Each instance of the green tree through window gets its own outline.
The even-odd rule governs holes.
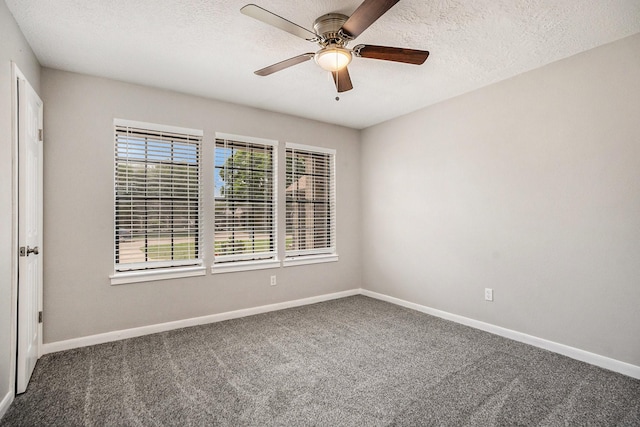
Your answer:
[[[215,166],[217,175],[215,196],[215,253],[218,262],[226,256],[226,260],[270,258],[275,256],[275,206],[274,153],[273,146],[224,140],[216,140]]]

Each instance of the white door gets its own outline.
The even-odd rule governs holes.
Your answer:
[[[42,145],[43,103],[30,85],[23,77],[19,75],[18,80],[18,231],[19,252],[18,273],[18,317],[17,370],[16,393],[21,393],[25,391],[36,363],[40,355],[40,347],[42,332],[39,316],[42,304],[42,181],[42,171],[43,149]]]

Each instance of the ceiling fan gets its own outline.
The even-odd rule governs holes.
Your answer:
[[[316,52],[305,53],[285,60],[256,71],[258,76],[266,76],[314,58],[318,65],[331,73],[338,92],[345,92],[353,88],[347,65],[351,62],[353,56],[419,65],[423,64],[429,55],[428,51],[383,46],[359,44],[348,50],[347,45],[356,38],[400,0],[365,0],[350,17],[339,13],[331,13],[321,16],[315,20],[313,27],[314,31],[309,30],[254,4],[249,4],[241,8],[241,13],[319,45],[321,49]]]

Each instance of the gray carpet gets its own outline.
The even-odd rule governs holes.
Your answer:
[[[357,296],[329,302],[46,355],[38,363],[27,392],[17,397],[1,422],[1,426],[35,425],[156,426],[182,425],[261,426],[317,426],[518,425],[640,425],[640,381],[539,349],[367,297]]]

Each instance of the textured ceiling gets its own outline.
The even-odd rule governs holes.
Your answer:
[[[267,77],[257,77],[253,71],[296,55],[318,50],[316,45],[241,14],[240,10],[249,0],[5,0],[8,6],[43,66],[168,89],[357,128],[364,128],[618,39],[640,32],[640,0],[402,0],[349,45],[363,43],[429,50],[431,55],[424,65],[418,66],[355,58],[349,68],[355,90],[341,94],[339,103],[335,101],[335,87],[325,72],[311,60]],[[358,0],[253,0],[260,6],[309,29],[317,16],[332,12],[350,15],[362,1]]]

